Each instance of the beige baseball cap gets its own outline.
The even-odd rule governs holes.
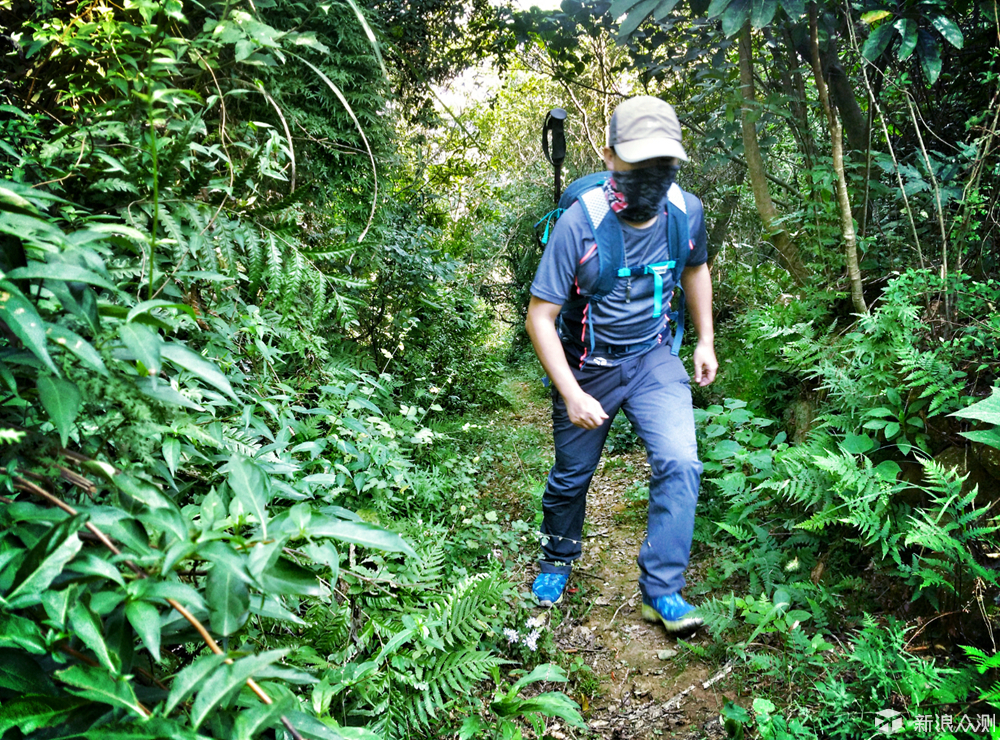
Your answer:
[[[610,120],[607,139],[609,147],[613,147],[619,158],[625,162],[632,163],[659,157],[673,157],[688,160],[681,142],[681,127],[673,107],[661,99],[650,96],[640,96],[626,100],[617,106]]]

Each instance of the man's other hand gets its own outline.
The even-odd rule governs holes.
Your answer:
[[[595,429],[602,425],[609,417],[598,400],[581,390],[580,393],[566,399],[567,413],[570,420],[573,424],[585,429]]]
[[[693,356],[694,374],[694,380],[698,385],[703,387],[712,383],[716,376],[718,368],[718,363],[713,346],[708,343],[703,343],[699,341],[694,350]]]

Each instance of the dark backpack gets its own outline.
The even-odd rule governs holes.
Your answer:
[[[599,265],[599,277],[593,294],[580,299],[585,303],[600,302],[612,292],[618,279],[652,274],[654,279],[654,317],[662,316],[662,275],[670,271],[678,297],[676,310],[667,312],[667,317],[676,324],[671,352],[675,356],[679,353],[684,329],[684,295],[680,280],[689,251],[690,238],[686,206],[683,193],[677,183],[672,183],[663,201],[663,206],[667,216],[668,261],[625,268],[623,233],[617,217],[608,204],[602,189],[611,172],[597,172],[573,181],[561,195],[557,208],[547,214],[535,224],[536,230],[544,224],[544,233],[539,237],[543,248],[547,244],[552,226],[561,214],[578,200],[590,224],[596,242]],[[595,347],[593,327],[590,323],[590,350],[592,354]]]

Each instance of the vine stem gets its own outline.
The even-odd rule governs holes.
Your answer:
[[[41,487],[19,476],[13,476],[15,488],[34,495],[63,510],[71,516],[79,515],[78,511]],[[224,654],[222,650],[201,621],[176,600],[168,598],[166,602],[192,625],[212,652],[218,655]],[[115,555],[122,556],[122,552],[103,532],[90,522],[86,522],[84,526],[107,548]],[[268,705],[273,704],[273,700],[252,678],[248,678],[246,684],[261,701]],[[150,577],[147,572],[130,560],[124,559],[125,565],[137,576],[144,579]],[[295,740],[304,740],[286,717],[282,715],[281,720]],[[226,658],[225,663],[233,665],[233,658]]]

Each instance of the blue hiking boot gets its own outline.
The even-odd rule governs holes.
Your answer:
[[[548,573],[540,573],[535,579],[532,586],[532,592],[538,602],[538,606],[549,608],[559,603],[562,599],[564,590],[568,581],[568,574]]]
[[[695,608],[684,600],[680,593],[661,596],[651,599],[643,595],[642,616],[644,620],[655,622],[660,620],[669,634],[683,633],[692,631],[703,625],[703,619],[697,615]]]

